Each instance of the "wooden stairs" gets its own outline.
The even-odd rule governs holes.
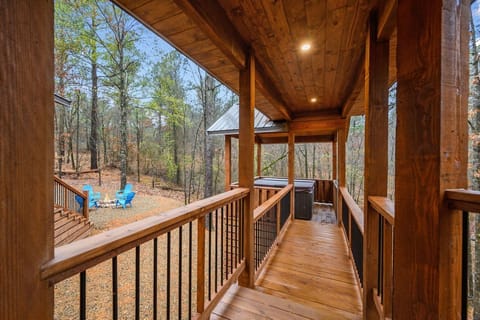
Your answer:
[[[72,242],[89,236],[93,225],[88,219],[81,215],[59,206],[54,207],[54,243],[56,247],[67,244]]]

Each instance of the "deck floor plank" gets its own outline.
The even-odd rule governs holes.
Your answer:
[[[362,319],[362,309],[361,298],[356,279],[343,235],[337,226],[332,224],[324,224],[314,221],[295,220],[289,228],[283,240],[275,250],[271,259],[264,271],[256,283],[256,290],[248,289],[235,286],[230,289],[212,314],[212,318],[219,319]]]

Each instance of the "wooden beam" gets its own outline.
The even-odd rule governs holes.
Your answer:
[[[2,259],[0,270],[0,319],[53,319],[54,294],[53,288],[40,278],[40,267],[53,258],[53,153],[54,85],[53,40],[54,8],[52,0],[38,1],[20,0],[16,1],[2,1],[0,5],[0,20],[2,24],[0,31],[0,178],[0,251]]]
[[[345,168],[346,160],[346,139],[345,130],[339,129],[336,134],[336,138],[337,146],[336,148],[337,152],[337,164],[336,162],[337,170],[336,169],[337,175],[338,187],[337,194],[337,217],[338,225],[342,224],[342,213],[341,188],[346,186],[346,172]]]
[[[337,178],[337,146],[336,137],[334,141],[332,141],[332,180],[336,180]]]
[[[303,120],[316,121],[320,121],[329,119],[333,119],[340,118],[341,116],[341,108],[333,108],[329,109],[323,110],[304,112],[296,113],[292,116],[294,116],[294,120],[298,121]]]
[[[255,59],[252,54],[248,60],[247,66],[245,70],[240,71],[239,131],[239,161],[238,165],[239,171],[239,186],[247,188],[251,191],[245,200],[244,215],[244,239],[245,261],[245,271],[240,275],[239,284],[246,287],[253,288],[255,277],[255,268],[253,256],[253,246],[254,242],[253,235],[253,217],[254,207],[253,203],[254,199],[254,123],[255,91]]]
[[[378,20],[377,37],[379,41],[385,41],[389,40],[392,34],[396,27],[397,11],[398,0],[388,0],[386,1],[382,1],[382,6],[380,7]]]
[[[395,199],[393,319],[459,319],[461,312],[461,213],[449,211],[444,196],[446,188],[467,188],[467,158],[468,136],[467,126],[469,10],[470,1],[433,0],[429,1],[404,0],[398,2],[397,23],[398,42],[397,47],[397,113]]]
[[[308,133],[327,132],[329,131],[333,133],[338,129],[344,129],[346,124],[345,118],[338,118],[336,119],[327,119],[320,121],[310,121],[306,120],[296,121],[291,121],[289,124],[289,131],[296,135],[300,135]]]
[[[257,165],[256,174],[257,176],[261,176],[262,174],[262,146],[259,142],[257,145]]]
[[[225,137],[225,151],[224,149],[225,157],[225,191],[229,191],[230,190],[231,180],[231,136],[227,135]]]
[[[377,42],[377,17],[374,12],[370,17],[366,42],[365,57],[365,124],[364,197],[375,196],[387,197],[388,164],[388,79],[389,57],[389,41]],[[379,253],[379,214],[369,205],[368,201],[364,201],[364,232],[363,255],[363,303],[364,319],[377,319],[378,315],[375,305],[373,289],[378,287],[378,276],[380,271],[378,267]]]
[[[256,84],[259,90],[270,103],[283,115],[283,119],[271,119],[274,120],[292,120],[292,116],[286,105],[282,99],[280,93],[274,86],[272,80],[267,77],[261,66],[257,66],[256,71]]]
[[[292,184],[294,187],[295,172],[295,135],[291,132],[289,132],[288,139],[288,184]],[[291,219],[294,219],[295,213],[295,205],[294,203],[295,199],[294,194],[295,196],[295,186],[292,190],[290,196],[290,205]]]
[[[333,135],[314,135],[310,136],[295,136],[295,139],[296,143],[323,143],[332,142],[334,138]],[[279,136],[277,137],[259,137],[259,140],[261,144],[287,144],[288,142],[288,136]]]
[[[350,88],[346,88],[347,95],[344,101],[343,106],[341,113],[342,117],[346,117],[351,116],[358,99],[364,97],[361,97],[364,91],[364,82],[365,74],[364,61],[363,57],[360,62],[354,75],[354,81]]]
[[[242,69],[246,67],[247,51],[247,46],[229,19],[226,13],[216,0],[173,0],[183,10],[186,15],[190,17],[207,36],[229,59],[238,69]]]

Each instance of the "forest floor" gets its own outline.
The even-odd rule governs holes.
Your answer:
[[[90,219],[94,225],[94,232],[91,234],[96,234],[123,225],[176,208],[184,205],[184,197],[183,192],[170,189],[154,188],[151,187],[151,177],[146,176],[142,176],[139,183],[135,177],[128,177],[127,181],[133,185],[133,189],[136,193],[135,197],[132,202],[132,206],[125,209],[119,208],[100,208],[90,210]],[[78,178],[72,175],[66,175],[61,178],[71,185],[81,190],[84,184],[88,184],[92,186],[95,192],[100,192],[102,201],[104,198],[115,199],[115,192],[120,189],[120,173],[118,169],[104,169],[101,174],[102,184],[100,187],[97,173],[91,173],[83,174]]]
[[[167,211],[184,205],[184,199],[183,192],[169,189],[151,188],[151,177],[143,176],[140,183],[136,182],[136,177],[129,177],[127,182],[132,184],[136,194],[131,208],[98,208],[90,211],[90,219],[94,224],[92,235],[155,215],[160,215]],[[87,317],[91,319],[104,319],[112,317],[112,264],[110,259],[87,270]],[[118,285],[119,319],[131,319],[135,317],[135,250],[130,250],[118,256]],[[55,285],[55,319],[79,319],[79,276],[74,276]],[[82,174],[78,179],[71,175],[62,176],[63,180],[81,190],[84,184],[90,184],[96,192],[101,192],[101,199],[107,197],[113,200],[120,185],[120,172],[116,169],[102,170],[102,186],[98,185],[98,173]],[[141,261],[140,310],[141,318],[151,318],[152,308],[153,249],[152,240],[141,246]],[[158,266],[159,288],[166,286],[166,239],[165,235],[158,238]],[[172,260],[178,257],[178,230],[173,230],[171,237],[172,243],[171,250]],[[159,290],[159,318],[164,318],[166,314],[164,302],[165,296],[165,290]],[[183,248],[182,254],[187,262],[188,248]],[[188,232],[184,232],[182,236],[184,245],[188,242],[186,238]],[[176,278],[179,271],[173,270],[171,277]],[[185,265],[181,273],[186,273],[188,269]],[[172,305],[176,305],[179,301],[172,301]],[[196,227],[193,227],[194,232],[196,236]],[[186,302],[181,303],[187,308]],[[184,314],[188,312],[185,308]]]

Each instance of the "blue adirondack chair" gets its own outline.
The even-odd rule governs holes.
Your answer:
[[[100,200],[101,197],[100,192],[94,192],[92,186],[87,184],[85,185],[84,185],[82,190],[84,191],[88,191],[89,195],[89,201],[96,201]]]
[[[83,208],[84,203],[84,199],[78,195],[75,195],[75,199],[78,204],[79,204],[79,208],[78,211],[81,212]],[[89,209],[94,207],[97,208],[98,208],[97,200],[94,200],[89,197]]]
[[[116,193],[116,199],[119,200],[126,200],[127,195],[133,191],[133,186],[130,184],[126,184],[124,189],[122,190],[118,190]]]
[[[116,201],[116,207],[121,206],[125,209],[128,204],[130,204],[130,207],[132,207],[132,201],[135,195],[135,192],[128,192],[130,193],[126,194],[125,198],[117,198]]]

